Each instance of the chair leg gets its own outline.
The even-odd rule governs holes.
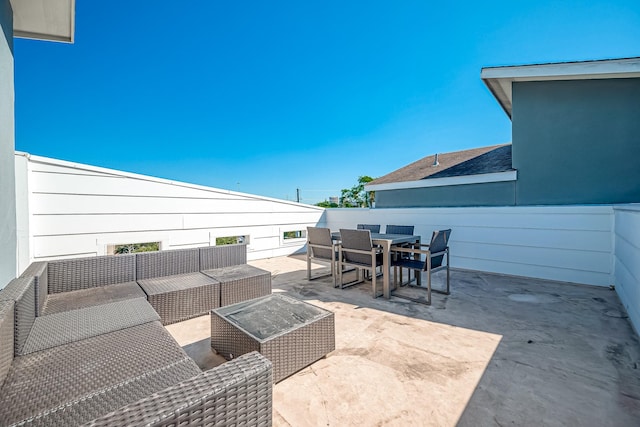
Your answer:
[[[392,290],[394,290],[398,289],[399,285],[398,284],[398,266],[394,266],[393,275],[393,286]]]
[[[377,283],[376,276],[377,278],[375,267],[374,268],[371,272],[371,276],[372,290],[373,298],[377,298],[377,297],[382,295],[382,293],[378,294],[377,289]]]
[[[447,270],[446,268],[447,274],[447,293],[445,294],[449,295],[450,293],[450,265],[449,252],[448,249],[446,254],[447,256]]]
[[[306,256],[307,258],[307,280],[310,281],[311,281],[311,264],[310,253],[310,249],[308,249],[307,252]]]
[[[375,266],[371,273],[372,279],[371,277],[372,288],[372,292],[373,298],[375,298],[377,297],[376,278],[377,274],[376,276]]]
[[[428,280],[427,287],[427,304],[431,305],[431,270],[429,269],[427,273],[428,275],[427,282]]]
[[[450,295],[450,274],[449,265],[447,265],[446,273],[446,295]]]

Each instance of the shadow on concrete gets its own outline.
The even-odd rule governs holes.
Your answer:
[[[281,272],[272,269],[274,292],[285,292],[301,300],[351,304],[356,309],[365,308],[502,336],[499,343],[458,421],[460,426],[495,425],[640,425],[640,345],[616,293],[606,288],[464,270],[451,270],[451,296],[433,294],[431,307],[399,298],[372,298],[370,282],[343,290],[334,288],[330,277],[307,282],[304,256],[289,256],[291,262],[300,262],[300,270]],[[443,286],[446,272],[438,272],[433,276],[434,286]],[[260,267],[269,269],[267,259]],[[322,269],[316,269],[313,274],[321,274]],[[425,398],[430,394],[425,389]]]

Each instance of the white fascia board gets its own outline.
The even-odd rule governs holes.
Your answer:
[[[507,78],[516,81],[580,79],[624,78],[635,77],[640,77],[640,58],[627,58],[622,59],[565,63],[557,63],[517,66],[495,67],[482,68],[481,75],[481,79]]]
[[[75,30],[75,0],[10,0],[13,11],[13,33],[14,37],[51,41],[73,43]]]
[[[483,174],[441,178],[427,179],[420,180],[367,185],[365,185],[365,191],[379,191],[405,189],[424,188],[432,187],[449,186],[498,182],[515,181],[517,178],[517,171],[511,171]]]

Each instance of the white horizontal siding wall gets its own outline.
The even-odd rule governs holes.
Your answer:
[[[24,209],[29,232],[29,259],[22,258],[21,272],[30,262],[46,259],[106,254],[108,245],[160,241],[163,249],[173,249],[214,245],[216,237],[249,235],[248,259],[288,255],[301,249],[305,241],[285,241],[282,237],[284,231],[301,230],[318,224],[324,212],[323,208],[207,187],[194,185],[41,157],[17,154],[16,167],[26,171],[27,181],[20,184],[19,193],[28,194]]]
[[[328,209],[326,215],[327,226],[333,230],[341,228],[354,228],[357,223],[381,224],[381,232],[389,224],[415,226],[415,233],[422,236],[423,241],[429,241],[433,230],[451,228],[451,262],[454,267],[530,277],[603,286],[613,284],[613,210],[611,206],[582,206],[544,207],[529,207],[421,208],[403,209]]]
[[[640,205],[631,205],[627,206],[614,206],[615,222],[615,281],[616,289],[621,301],[625,307],[636,332],[640,333]]]

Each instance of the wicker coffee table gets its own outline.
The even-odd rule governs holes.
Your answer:
[[[278,382],[316,361],[335,349],[335,336],[334,313],[285,295],[273,294],[263,297],[211,310],[211,347],[225,358],[230,359],[252,351],[258,351],[273,363],[273,382]]]

